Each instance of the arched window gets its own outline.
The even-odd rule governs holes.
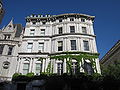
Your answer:
[[[63,74],[63,62],[62,61],[58,61],[57,64],[57,74],[59,75]]]
[[[92,65],[90,61],[89,60],[85,60],[84,63],[84,71],[89,75],[93,74],[94,72],[94,68],[93,70]]]
[[[40,74],[42,71],[42,65],[41,61],[37,61],[35,67],[36,65],[35,70],[36,75],[40,75]]]
[[[23,73],[24,75],[28,73],[29,73],[29,67],[30,63],[29,60],[25,60],[23,66]]]
[[[74,74],[76,74],[78,67],[77,69],[78,65],[77,67],[77,62],[74,58],[72,61],[72,67],[71,67],[73,75]]]

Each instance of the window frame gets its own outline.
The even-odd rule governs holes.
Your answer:
[[[58,51],[63,51],[63,41],[58,41]],[[61,46],[60,44],[61,42]],[[59,47],[59,45],[60,45],[60,46]]]
[[[75,26],[70,26],[70,33],[75,33]]]
[[[90,51],[89,41],[85,40],[83,40],[84,51]]]
[[[77,50],[76,44],[76,40],[70,40],[71,46],[71,50]],[[74,43],[73,44],[73,42],[74,42]]]

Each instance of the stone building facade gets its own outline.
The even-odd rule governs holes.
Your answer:
[[[70,14],[50,15],[35,15],[27,16],[26,19],[26,24],[21,46],[18,58],[19,58],[17,64],[16,72],[18,73],[22,73],[24,75],[32,72],[36,74],[34,75],[40,75],[41,73],[45,73],[50,74],[55,73],[60,75],[63,73],[70,73],[74,74],[78,72],[85,72],[89,74],[96,73],[100,73],[100,69],[98,55],[95,37],[93,26],[94,16],[91,16],[83,14],[69,13]]]
[[[11,20],[7,26],[2,28],[0,31],[0,79],[1,81],[8,80],[8,81],[11,80],[12,75],[15,73],[17,64],[18,57],[19,47],[20,49],[20,44],[22,40],[22,34],[21,36],[22,30],[22,25],[20,24],[13,24],[13,20]]]

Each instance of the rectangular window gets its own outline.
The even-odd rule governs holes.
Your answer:
[[[23,74],[26,75],[29,71],[29,63],[24,63],[23,68]]]
[[[41,29],[41,35],[44,36],[45,34],[45,29]]]
[[[62,27],[59,27],[58,30],[59,30],[59,34],[62,34],[63,32],[63,31]]]
[[[85,19],[83,18],[81,18],[81,22],[85,22]]]
[[[44,50],[44,43],[39,43],[39,48],[38,46],[39,52],[43,52]]]
[[[83,41],[84,46],[84,50],[87,51],[89,51],[89,42],[87,41]]]
[[[57,71],[58,75],[64,74],[63,73],[63,63],[59,62],[58,64],[57,62]]]
[[[83,34],[87,34],[87,31],[86,27],[82,27],[82,32]]]
[[[8,51],[8,55],[12,55],[13,46],[9,46]]]
[[[75,33],[75,26],[70,26],[70,33]]]
[[[30,35],[33,36],[34,36],[35,30],[36,29],[31,29],[30,31]]]
[[[63,51],[63,41],[58,41],[58,51]]]
[[[27,47],[27,51],[30,52],[32,52],[33,44],[34,43],[28,43]]]
[[[71,40],[71,50],[76,50],[76,40]]]
[[[40,72],[42,72],[42,64],[40,63],[36,63],[36,75],[40,75]]]
[[[0,55],[3,53],[4,45],[0,45]]]

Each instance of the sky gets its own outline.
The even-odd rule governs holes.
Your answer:
[[[11,19],[14,18],[14,23],[21,23],[24,27],[25,25],[25,17],[32,14],[44,14],[42,15],[48,14],[55,15],[67,13],[77,13],[86,14],[90,15],[95,16],[94,25],[94,29],[96,36],[97,47],[98,51],[100,54],[100,60],[108,51],[120,38],[120,0],[3,0],[3,2],[5,10],[5,15],[3,19],[2,23],[0,26],[0,28],[8,24]]]

